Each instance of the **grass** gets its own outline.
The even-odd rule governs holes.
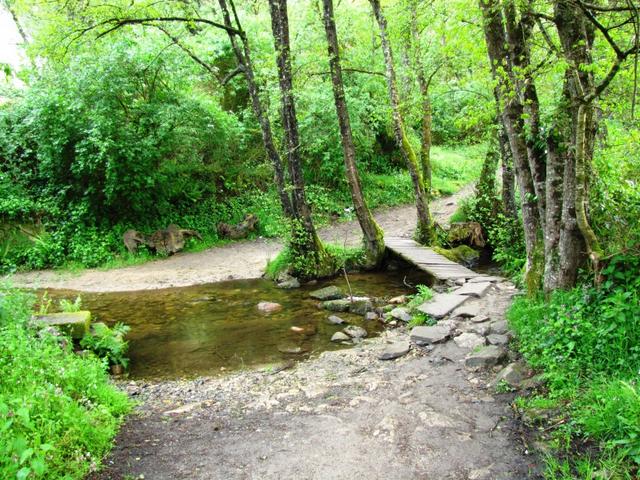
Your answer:
[[[599,288],[585,285],[566,292],[556,291],[547,299],[517,298],[507,316],[517,336],[517,346],[531,366],[544,372],[547,388],[532,397],[518,399],[519,408],[534,415],[551,410],[555,420],[547,428],[550,433],[548,441],[553,453],[547,459],[547,479],[581,478],[599,478],[616,479],[637,478],[640,464],[640,386],[638,382],[640,361],[640,258],[620,255],[612,260],[603,272],[603,281]]]
[[[60,344],[60,338],[47,333],[39,333],[28,325],[34,298],[4,287],[0,291],[0,378],[0,478],[30,479],[51,478],[80,479],[99,466],[102,458],[109,451],[120,423],[131,407],[127,396],[111,386],[104,362],[93,356],[81,357],[72,352],[69,339],[66,346]]]

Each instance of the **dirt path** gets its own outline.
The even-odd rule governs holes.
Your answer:
[[[97,292],[116,291],[130,291],[194,285],[234,279],[257,278],[261,276],[268,260],[274,258],[283,246],[278,239],[257,239],[249,241],[238,242],[196,253],[180,253],[169,258],[153,261],[140,265],[109,270],[88,269],[78,273],[49,270],[20,273],[13,276],[12,281],[15,286],[29,288],[50,288]],[[416,220],[415,206],[409,205],[377,211],[375,216],[385,233],[392,236],[411,236]],[[358,245],[361,235],[356,221],[333,224],[319,232],[323,240],[345,245]],[[439,199],[432,203],[433,214],[439,222],[446,222],[455,209],[460,198],[469,195],[473,188],[469,186],[452,196]]]
[[[463,365],[469,349],[460,347],[453,341],[425,347],[414,346],[408,355],[389,362],[377,358],[389,342],[408,341],[408,328],[400,327],[349,349],[330,352],[283,370],[273,369],[236,373],[225,377],[155,383],[134,382],[124,385],[131,395],[145,402],[122,429],[111,457],[106,460],[104,471],[89,478],[93,480],[147,479],[232,480],[373,480],[442,479],[459,480],[518,480],[539,478],[535,458],[528,455],[509,403],[513,394],[497,394],[486,386],[494,371],[471,371]],[[480,301],[481,312],[500,321],[515,289],[503,281]],[[454,323],[454,335],[479,324],[458,317],[444,321]]]

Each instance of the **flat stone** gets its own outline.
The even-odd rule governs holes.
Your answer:
[[[488,291],[492,284],[489,282],[479,282],[475,283],[467,283],[452,293],[459,295],[465,295],[474,296],[479,298],[485,295],[486,292]]]
[[[385,349],[378,357],[381,360],[390,360],[401,357],[406,354],[410,351],[410,345],[409,341],[400,341],[389,345],[387,345]]]
[[[485,345],[486,341],[484,337],[475,333],[466,332],[454,338],[454,342],[461,348],[474,349],[481,346]]]
[[[321,302],[320,306],[325,309],[334,312],[344,312],[348,311],[351,303],[349,300],[341,299],[332,300]]]
[[[500,334],[504,334],[508,332],[508,325],[506,320],[498,320],[500,321],[495,321],[491,323],[491,333]]]
[[[349,307],[349,312],[355,314],[364,316],[369,311],[373,310],[373,306],[372,302],[368,299],[359,299],[350,302]]]
[[[527,370],[521,363],[511,363],[500,371],[490,385],[496,387],[503,383],[505,383],[513,388],[520,388],[527,377]]]
[[[310,292],[309,296],[312,298],[323,301],[340,299],[344,297],[342,290],[338,287],[332,285]]]
[[[508,344],[510,338],[506,335],[498,334],[491,334],[487,336],[487,341],[492,345],[504,345]]]
[[[398,307],[389,312],[390,316],[398,320],[404,321],[405,322],[409,322],[412,318],[412,316],[407,308],[402,307]]]
[[[467,317],[474,317],[480,314],[480,305],[476,304],[465,304],[455,309],[452,313],[452,316]]]
[[[332,315],[327,318],[328,323],[336,325],[340,325],[341,324],[346,323],[346,321],[338,316]]]
[[[466,282],[471,283],[476,283],[487,282],[494,283],[502,281],[503,279],[499,277],[493,276],[480,276],[476,277],[473,277]]]
[[[379,319],[379,315],[375,312],[367,312],[365,316],[365,320],[370,321],[378,320]]]
[[[490,317],[486,315],[480,314],[482,315],[473,316],[475,317],[471,318],[471,321],[475,323],[481,323],[486,322],[490,320]]]
[[[417,326],[412,329],[410,337],[411,341],[419,345],[425,345],[443,342],[449,338],[451,334],[451,330],[449,327],[440,325],[434,326]]]
[[[79,312],[57,313],[42,315],[34,315],[33,320],[37,323],[46,326],[54,327],[76,339],[80,339],[90,331],[91,315],[90,311],[77,311]]]
[[[352,338],[362,338],[367,336],[367,333],[365,329],[361,327],[352,325],[343,329],[343,332],[347,335]]]
[[[455,285],[460,286],[464,285],[466,283],[466,279],[464,278],[457,278],[459,279],[455,279],[454,282]]]
[[[335,332],[331,338],[331,341],[334,342],[348,341],[352,337],[350,337],[346,334],[342,332]]]
[[[439,293],[434,295],[431,301],[425,303],[419,306],[418,310],[434,318],[441,318],[448,314],[467,300],[469,296],[443,293]]]
[[[270,302],[262,301],[264,302],[259,302],[257,305],[257,309],[262,312],[265,313],[270,313],[281,310],[283,308],[282,305],[274,302]]]
[[[472,368],[489,368],[494,366],[501,362],[506,356],[506,351],[501,347],[493,345],[490,345],[473,352],[468,355],[465,360],[465,366]]]

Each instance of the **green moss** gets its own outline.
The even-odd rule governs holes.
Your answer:
[[[448,259],[455,262],[460,263],[467,264],[471,263],[475,261],[479,258],[479,252],[470,247],[466,245],[459,245],[459,246],[449,249],[438,247],[431,248],[437,253],[444,256]]]

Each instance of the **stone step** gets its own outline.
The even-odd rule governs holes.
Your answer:
[[[459,295],[465,295],[479,297],[477,298],[484,296],[487,291],[488,291],[492,284],[489,282],[484,282],[472,283],[468,282],[461,287],[454,291],[453,293]]]
[[[430,301],[424,303],[418,307],[418,310],[436,319],[444,317],[463,303],[469,298],[467,295],[449,294],[440,293],[435,295]]]
[[[88,311],[77,311],[79,312],[57,313],[41,315],[34,315],[33,320],[41,325],[52,326],[57,328],[64,333],[68,334],[75,339],[80,339],[90,331],[91,317],[91,313]]]

